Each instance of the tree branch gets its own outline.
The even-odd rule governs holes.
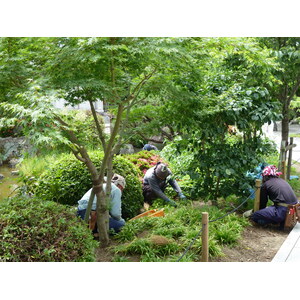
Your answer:
[[[151,141],[155,143],[157,143],[161,144],[164,143],[159,140],[152,138],[150,138],[146,136],[142,133],[138,131],[137,134],[139,134],[144,140]]]
[[[89,101],[93,117],[96,124],[97,132],[98,132],[98,136],[102,144],[103,150],[106,146],[106,144],[104,136],[103,131],[100,124],[99,125],[99,121],[97,117],[97,113],[96,113],[94,105],[92,101],[90,99]]]
[[[287,100],[289,102],[290,104],[290,102],[298,90],[300,86],[300,76],[299,76],[296,83],[293,88],[291,93]]]
[[[113,126],[113,130],[110,136],[110,138],[104,150],[104,156],[101,167],[100,172],[99,178],[102,178],[104,175],[104,173],[108,163],[112,148],[113,148],[113,144],[118,132],[122,117],[123,109],[123,105],[121,102],[118,106],[118,110],[114,127]]]
[[[69,140],[77,147],[78,151],[76,151],[73,149],[71,149],[76,158],[85,163],[91,174],[93,180],[97,179],[98,175],[97,169],[96,168],[90,158],[88,154],[86,149],[81,145],[78,139],[72,130],[67,129],[68,125],[68,124],[57,115],[55,115],[55,119],[62,125],[61,129],[67,133],[69,137]],[[81,157],[78,155],[80,152]]]
[[[78,160],[83,162],[86,163],[86,159],[85,159],[78,155],[79,153],[79,151],[74,151],[76,150],[71,149],[74,155]]]
[[[134,89],[132,93],[129,95],[125,101],[125,103],[130,101],[131,100],[135,98],[137,98],[138,95],[142,87],[153,75],[156,71],[156,69],[155,68],[152,72],[147,75],[144,76],[144,77],[137,85]]]

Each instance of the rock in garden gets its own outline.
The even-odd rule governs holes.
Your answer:
[[[5,138],[0,138],[0,148],[1,160],[5,163],[14,158],[18,157],[22,157],[23,152],[31,152],[33,151],[33,147],[29,144],[28,140],[24,137],[7,137]]]
[[[131,154],[135,153],[135,152],[134,148],[132,144],[125,144],[120,150],[120,154]]]
[[[16,176],[20,175],[19,174],[19,170],[15,170],[11,172],[11,175]]]
[[[209,199],[207,202],[201,201],[192,201],[192,203],[193,207],[197,208],[201,208],[205,206],[212,206],[212,203]]]
[[[4,179],[6,177],[2,174],[0,174],[0,180]]]
[[[163,236],[157,235],[152,235],[150,238],[151,243],[152,243],[156,245],[161,246],[166,245],[170,243],[170,240],[167,238]]]
[[[9,167],[14,168],[19,162],[19,160],[14,158],[10,160],[9,159],[8,165]]]

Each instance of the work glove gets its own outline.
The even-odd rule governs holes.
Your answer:
[[[186,196],[182,193],[178,193],[179,198],[182,200],[186,200]]]
[[[176,208],[177,206],[177,204],[172,200],[169,199],[165,201],[167,202],[167,203]]]
[[[251,210],[249,210],[243,213],[243,217],[248,218],[250,218],[251,214],[252,216],[253,210],[252,208]]]

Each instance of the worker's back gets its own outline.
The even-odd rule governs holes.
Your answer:
[[[289,183],[284,180],[280,178],[274,178],[276,177],[272,178],[271,178],[264,183],[261,188],[261,193],[267,193],[269,197],[269,199],[273,201],[274,203],[281,202],[289,204],[293,204],[298,202],[298,200],[293,190],[289,184]]]

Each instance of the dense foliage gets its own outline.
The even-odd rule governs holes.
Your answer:
[[[267,38],[266,42],[255,38],[206,38],[176,37],[172,38],[106,37],[59,37],[55,38],[0,38],[0,69],[3,75],[0,81],[0,126],[10,126],[18,119],[26,136],[38,147],[57,147],[62,145],[72,151],[78,161],[55,163],[41,180],[36,192],[42,197],[74,205],[91,185],[91,181],[100,183],[109,170],[113,156],[124,141],[149,142],[156,136],[164,139],[164,145],[171,140],[170,151],[163,157],[179,168],[171,168],[174,173],[184,179],[183,184],[187,188],[189,197],[203,197],[215,200],[220,196],[225,198],[232,194],[243,195],[248,192],[249,186],[244,177],[245,173],[259,163],[261,156],[273,147],[261,138],[261,129],[263,124],[282,119],[280,112],[280,99],[286,108],[299,89],[299,38]],[[75,105],[88,101],[93,115],[93,130],[86,119],[81,123],[54,109],[52,103],[63,97],[68,104]],[[126,172],[125,159],[121,169],[114,169],[130,182],[130,176],[136,177],[136,184],[124,191],[124,198],[133,205],[124,205],[123,211],[128,218],[136,213],[142,201],[138,172]],[[103,127],[97,119],[94,104],[99,99],[103,100],[105,109],[111,113],[112,129],[110,136],[104,136]],[[87,149],[96,147],[104,151],[103,159],[90,160]],[[105,213],[106,203],[102,195],[98,212],[98,221],[108,217]],[[147,158],[136,162],[142,172],[154,162]],[[236,126],[237,136],[228,133],[228,128]],[[273,46],[280,41],[280,51],[269,51]],[[108,242],[104,226],[99,226],[102,236]],[[279,101],[275,90],[280,92]],[[281,111],[286,120],[286,111]],[[63,171],[70,168],[70,172]]]
[[[42,201],[37,198],[17,197],[0,201],[0,235],[1,239],[0,254],[0,261],[5,262],[59,262],[82,261],[95,261],[95,254],[94,249],[98,246],[98,242],[94,241],[89,229],[75,214],[74,210],[52,201]]]
[[[0,40],[6,56],[9,52],[8,42],[14,41],[14,54],[24,62],[30,57],[35,63],[27,74],[45,75],[44,70],[49,74],[39,81],[41,88],[38,97],[35,89],[29,94],[24,93],[13,99],[25,106],[20,108],[20,113],[29,112],[29,107],[34,108],[30,113],[39,129],[24,125],[33,141],[40,144],[52,143],[55,138],[58,143],[65,143],[75,151],[82,148],[72,141],[66,141],[66,135],[58,133],[64,126],[58,125],[49,108],[40,109],[41,103],[63,97],[71,104],[75,105],[87,100],[103,99],[105,106],[113,108],[113,114],[121,123],[115,122],[121,129],[119,137],[145,141],[147,136],[159,134],[168,140],[176,140],[178,152],[189,151],[193,157],[189,172],[191,177],[200,176],[204,181],[203,190],[217,195],[222,186],[222,178],[218,174],[229,176],[235,173],[239,166],[246,169],[253,166],[258,155],[253,148],[261,149],[260,130],[263,124],[280,118],[278,102],[271,92],[277,83],[276,72],[280,72],[275,56],[255,38],[122,38],[65,38]],[[227,130],[229,125],[235,125],[239,131],[242,139],[234,144],[227,142]],[[1,107],[5,113],[10,110],[16,116],[16,109],[7,103]],[[111,149],[103,147],[105,154],[109,154],[115,141],[106,145]],[[36,55],[31,50],[35,40],[39,51]],[[48,119],[53,118],[48,123],[40,116],[40,112]],[[11,59],[11,66],[8,70],[12,72],[15,60]],[[20,51],[20,45],[27,47],[25,52]],[[75,127],[72,132],[81,133]],[[119,112],[123,115],[120,121]]]
[[[254,184],[253,180],[246,177],[246,173],[256,167],[259,163],[263,162],[267,153],[272,153],[275,148],[274,143],[267,140],[257,138],[247,142],[242,141],[241,137],[235,136],[227,135],[223,142],[216,143],[212,146],[206,145],[197,152],[194,149],[204,142],[197,139],[193,139],[190,144],[185,144],[185,141],[179,140],[165,147],[162,152],[163,157],[169,160],[176,175],[184,179],[182,183],[186,182],[187,187],[186,189],[192,198],[202,197],[216,201],[218,197],[227,197],[232,194],[245,197],[249,196],[249,190]]]
[[[53,165],[42,174],[37,183],[38,184],[34,192],[39,197],[44,200],[49,200],[56,201],[63,204],[76,205],[78,201],[92,186],[91,176],[83,163],[79,161],[71,154],[63,154]],[[124,158],[120,156],[115,156],[113,160],[113,171],[125,177],[126,185],[122,195],[122,215],[125,219],[134,217],[143,205],[143,201],[141,185],[138,176],[138,172],[134,165]],[[98,151],[94,151],[90,153],[90,155],[93,162],[97,168],[100,168],[101,162],[103,158],[103,152]]]

